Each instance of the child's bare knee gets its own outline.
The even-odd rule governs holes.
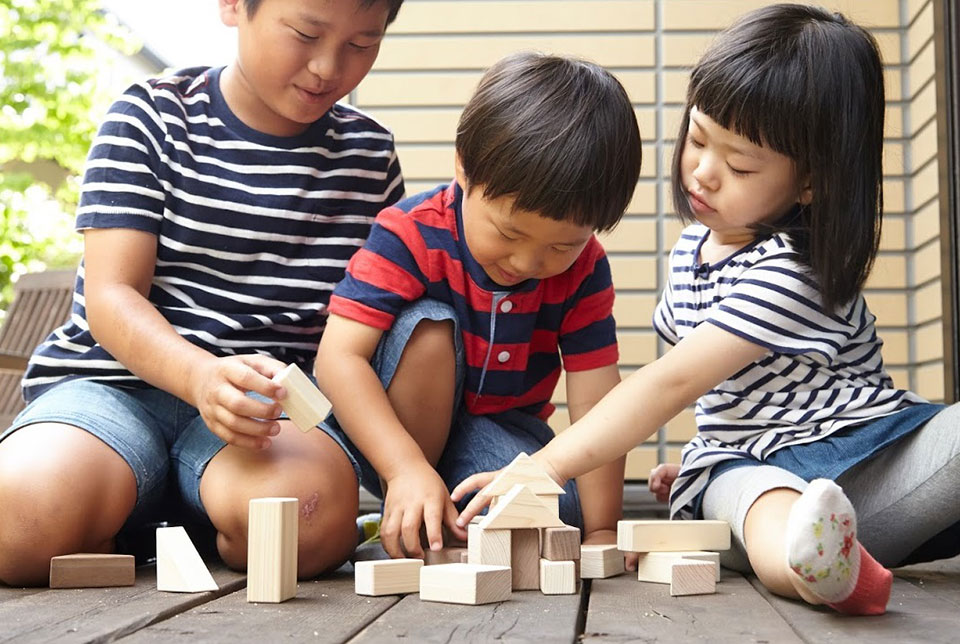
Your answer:
[[[449,320],[441,320],[437,321],[426,319],[419,322],[411,335],[404,352],[414,352],[418,358],[426,360],[432,359],[453,358],[454,352],[453,332],[454,328],[453,322]]]

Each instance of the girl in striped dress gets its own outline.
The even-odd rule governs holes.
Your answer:
[[[628,378],[581,419],[533,456],[561,483],[625,453],[695,401],[698,434],[684,447],[681,465],[661,465],[650,475],[651,490],[671,505],[671,517],[721,519],[731,523],[735,546],[723,556],[724,566],[753,571],[771,592],[854,614],[884,613],[893,579],[888,567],[960,554],[960,427],[960,406],[935,405],[894,386],[884,367],[874,321],[861,292],[878,250],[882,207],[883,71],[875,39],[842,16],[805,6],[774,5],[749,13],[720,35],[693,70],[673,163],[674,208],[689,224],[670,255],[669,279],[653,318],[656,330],[672,349]],[[455,501],[490,479],[487,472],[465,480],[452,494]],[[459,519],[467,522],[488,500],[476,497]]]

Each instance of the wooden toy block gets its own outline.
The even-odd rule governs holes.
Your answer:
[[[299,502],[297,498],[262,498],[250,500],[248,514],[248,553],[247,602],[281,603],[297,595],[298,548],[298,520]]]
[[[711,520],[623,520],[618,523],[617,547],[624,552],[650,552],[699,550],[714,551],[730,549],[730,528],[728,522]]]
[[[624,554],[614,545],[581,545],[581,568],[580,575],[582,579],[607,578],[622,574],[625,570]]]
[[[556,594],[572,594],[576,592],[577,579],[575,561],[553,561],[545,559],[540,559],[540,590],[545,594],[551,595]]]
[[[427,601],[476,605],[502,601],[511,598],[511,569],[507,566],[498,566],[464,563],[454,563],[421,568],[420,574],[420,600]]]
[[[570,561],[580,559],[580,548],[581,534],[579,528],[568,526],[554,528],[546,528],[542,530],[541,557],[553,561]]]
[[[436,565],[450,563],[459,563],[466,560],[463,557],[468,553],[468,549],[464,547],[443,547],[441,550],[435,551],[427,549],[424,550],[424,565]]]
[[[670,596],[680,596],[702,594],[710,594],[715,592],[715,568],[712,562],[687,560],[672,564],[672,575],[670,585]]]
[[[565,494],[564,490],[526,453],[520,453],[510,464],[505,467],[497,477],[481,490],[481,494],[494,497],[506,494],[517,484],[524,484],[535,494],[554,495]]]
[[[296,364],[290,364],[273,378],[274,382],[285,387],[288,396],[280,404],[286,414],[300,430],[305,432],[311,430],[325,418],[331,409],[331,405],[321,392]]]
[[[82,588],[132,586],[135,581],[135,563],[133,555],[79,553],[52,557],[50,562],[49,581],[49,588]]]
[[[510,492],[502,497],[495,508],[489,511],[485,518],[478,524],[482,529],[499,529],[561,527],[564,525],[560,520],[558,515],[549,508],[524,485],[517,485],[513,487]]]
[[[672,575],[671,569],[674,564],[686,561],[700,561],[713,563],[715,570],[715,581],[719,581],[720,577],[719,554],[714,552],[694,551],[684,551],[680,552],[660,552],[640,553],[638,563],[638,581],[661,583],[671,583]]]
[[[533,528],[531,529],[517,529],[510,531],[512,540],[511,550],[512,590],[535,590],[540,588],[540,575],[539,571],[540,559],[540,529]]]
[[[218,590],[218,586],[212,577],[183,527],[175,527],[158,528],[156,532],[156,564],[157,590],[169,592],[201,592]]]
[[[536,496],[545,506],[549,508],[554,515],[559,516],[559,494],[540,494]]]
[[[460,554],[460,563],[469,563],[468,551],[465,548]],[[452,562],[455,563],[457,562]]]
[[[468,562],[472,564],[478,564],[502,566],[511,566],[511,531],[498,529],[488,530],[482,529],[480,525],[470,523],[468,527],[468,540],[467,544]]]
[[[355,594],[374,596],[413,593],[418,592],[420,584],[420,571],[425,563],[419,559],[392,559],[388,560],[357,561],[354,565],[355,571]]]

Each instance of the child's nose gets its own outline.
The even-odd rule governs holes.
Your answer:
[[[308,63],[307,67],[310,73],[320,78],[323,82],[327,83],[334,81],[338,78],[341,62],[337,53],[330,51],[322,51],[313,56]]]

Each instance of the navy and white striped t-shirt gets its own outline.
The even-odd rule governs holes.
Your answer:
[[[111,108],[90,150],[75,224],[77,228],[121,228],[145,231],[158,237],[156,269],[148,299],[185,339],[218,356],[259,352],[286,362],[307,363],[314,358],[334,286],[342,279],[348,261],[364,242],[378,211],[402,198],[404,187],[391,133],[371,118],[350,107],[337,105],[299,136],[275,137],[248,128],[229,110],[219,89],[220,69],[194,68],[131,86]],[[30,400],[63,379],[84,378],[140,387],[144,385],[92,339],[85,317],[82,263],[76,283],[71,319],[36,349],[23,380],[24,397]]]
[[[710,230],[698,224],[687,227],[671,253],[669,280],[654,315],[654,328],[668,343],[675,344],[705,321],[770,350],[767,355],[702,396],[696,404],[697,435],[683,449],[681,472],[671,491],[671,515],[692,518],[691,503],[707,483],[712,465],[728,459],[748,457],[761,460],[782,447],[816,441],[844,427],[887,415],[901,408],[926,401],[907,391],[895,389],[882,364],[881,341],[875,333],[874,319],[861,294],[834,314],[824,311],[815,283],[806,275],[785,233],[761,238],[714,266],[700,263],[700,249]]]

